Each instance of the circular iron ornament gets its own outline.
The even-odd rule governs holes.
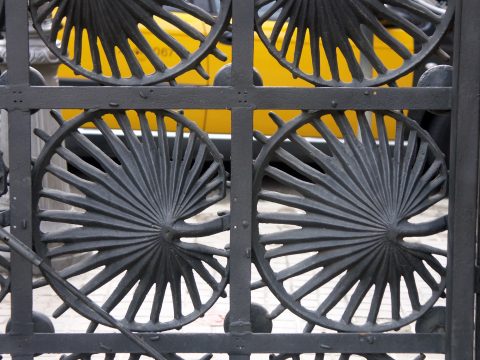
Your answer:
[[[208,79],[208,74],[200,63],[207,56],[211,54],[224,61],[226,56],[216,48],[216,44],[229,23],[231,0],[222,0],[218,16],[214,16],[187,0],[108,0],[104,1],[86,0],[30,0],[30,10],[34,26],[45,43],[58,58],[77,73],[101,83],[116,85],[148,85],[164,82],[174,82],[176,77],[194,68],[203,78]],[[173,10],[186,14],[210,29],[206,35]],[[121,73],[124,62],[128,66],[129,74]],[[51,30],[42,25],[51,18]],[[175,59],[175,65],[167,64],[167,57]],[[187,42],[195,43],[195,49],[191,49]],[[142,61],[148,64],[142,67]]]
[[[58,113],[51,112],[61,126],[51,137],[37,128],[34,132],[46,142],[33,168],[34,240],[36,252],[49,263],[62,257],[78,255],[79,261],[58,272],[65,280],[82,274],[86,282],[79,290],[88,296],[101,288],[106,289],[107,298],[100,306],[115,317],[130,331],[160,331],[181,327],[203,315],[224,292],[228,277],[228,251],[202,243],[202,238],[229,229],[228,215],[209,218],[202,215],[201,220],[191,218],[226,197],[226,174],[221,155],[206,134],[185,117],[175,112],[159,110],[154,112],[88,111],[65,123]],[[48,274],[43,275],[65,303],[53,313],[56,318],[70,307],[96,323],[109,326],[102,317],[79,302]],[[101,149],[78,130],[86,124],[95,127],[105,145]],[[71,186],[70,192],[44,187],[43,180],[48,173]],[[54,200],[71,210],[44,210],[39,207],[41,199]],[[166,125],[167,120],[176,123],[176,132],[170,146]],[[130,301],[124,316],[112,312],[122,300]],[[67,168],[60,168],[52,162],[52,157],[62,157],[68,164]],[[141,129],[137,135],[132,128],[132,121],[138,121]],[[170,304],[166,314],[161,310],[166,298]],[[200,284],[211,291],[200,293]]]
[[[95,354],[71,354],[67,355],[62,355],[59,360],[92,360],[92,358],[96,358]],[[170,360],[185,360],[185,358],[177,354],[173,353],[163,353],[162,355],[165,359]],[[152,359],[151,357],[141,354],[136,353],[132,353],[128,355],[128,360]],[[120,358],[123,359],[125,354],[117,354],[121,356],[119,356],[115,353],[107,353],[103,356],[105,360],[112,360]],[[212,354],[207,354],[200,357],[199,360],[210,360],[214,357]]]
[[[375,112],[373,121],[379,134],[377,142],[365,112],[356,111],[359,131],[357,136],[345,112],[307,112],[287,123],[274,114],[270,115],[279,127],[278,132],[269,139],[260,134],[255,135],[264,145],[255,163],[254,200],[257,205],[256,230],[253,246],[257,267],[263,280],[253,285],[253,289],[267,285],[282,304],[271,312],[271,318],[277,317],[287,308],[310,323],[343,332],[377,332],[397,329],[417,319],[431,307],[443,293],[445,287],[446,251],[404,238],[428,236],[446,230],[446,216],[425,223],[413,223],[408,220],[423,212],[444,197],[446,192],[447,170],[443,155],[426,131],[420,128],[417,123],[398,112],[384,111]],[[325,139],[327,149],[321,150],[296,133],[305,125],[313,128]],[[377,321],[380,308],[387,295],[390,291],[391,317]],[[285,211],[274,212],[262,211],[260,200],[288,207]],[[417,278],[422,279],[431,292],[426,300],[419,296]],[[396,126],[394,144],[389,144],[386,121],[394,121]],[[265,181],[274,181],[282,185],[281,190],[269,191],[262,189]],[[400,309],[400,299],[403,292],[408,293],[410,309]],[[359,323],[357,313],[359,307],[369,309],[364,323]],[[329,290],[327,296],[312,298],[322,286]],[[288,226],[268,234],[266,226]],[[351,297],[347,304],[340,303],[347,294]],[[334,128],[341,132],[342,139],[337,138]]]
[[[392,356],[383,353],[375,354],[348,354],[344,353],[339,355],[338,360],[348,360],[352,357],[357,358],[355,357],[360,357],[366,360],[396,360]],[[269,360],[302,360],[302,354],[272,354],[269,356]],[[315,360],[324,360],[325,357],[329,358],[327,354],[323,353],[316,353],[314,359]],[[423,354],[420,354],[412,360],[423,360],[427,357]]]
[[[255,20],[257,33],[271,54],[285,67],[297,76],[313,84],[321,86],[375,86],[391,82],[408,72],[433,51],[447,29],[452,18],[455,6],[454,1],[449,1],[448,10],[434,6],[423,0],[299,0],[256,0],[256,11]],[[373,36],[382,41],[382,47],[385,47],[401,60],[401,65],[394,69],[388,69],[386,59],[379,56],[372,41]],[[405,32],[418,44],[418,50],[414,52],[395,38],[386,23]],[[427,22],[435,28],[430,36],[422,26]],[[302,57],[306,57],[306,48],[310,48],[309,57],[305,64],[301,63]],[[361,66],[360,56],[364,58],[370,66]]]

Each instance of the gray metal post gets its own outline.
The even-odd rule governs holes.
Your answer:
[[[480,105],[479,101],[480,87],[480,23],[478,19],[480,15],[480,3],[476,0],[457,0],[455,27],[455,45],[453,98],[454,102],[452,113],[450,196],[449,211],[450,215],[449,232],[449,276],[447,305],[448,310],[447,331],[450,336],[447,351],[447,360],[465,360],[473,358],[474,342],[473,334],[474,324],[474,296],[473,292],[475,280],[475,253],[477,239],[478,202],[479,135]]]

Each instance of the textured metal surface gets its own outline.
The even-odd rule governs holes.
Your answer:
[[[307,353],[322,359],[331,353],[343,360],[358,354],[368,360],[391,360],[392,352],[422,359],[422,353],[445,353],[450,360],[472,359],[474,347],[474,270],[478,220],[478,178],[479,118],[480,55],[479,4],[476,0],[450,0],[446,12],[432,8],[423,0],[354,1],[222,0],[219,16],[206,13],[189,0],[92,1],[68,0],[32,0],[29,5],[35,27],[56,56],[78,73],[105,84],[126,86],[40,88],[29,81],[27,0],[6,0],[7,51],[9,64],[7,85],[0,85],[0,107],[9,110],[10,232],[0,230],[12,250],[10,263],[1,257],[0,286],[0,298],[11,292],[11,332],[0,335],[0,352],[12,354],[14,360],[31,360],[38,353],[70,354],[71,359],[86,358],[99,353],[109,360],[127,354],[179,360],[181,353],[228,354],[231,360],[247,360],[254,353],[273,354],[272,359],[300,358]],[[434,49],[452,19],[455,7],[457,31],[452,88],[368,88],[374,85],[389,83],[412,70]],[[57,317],[70,308],[92,322],[86,334],[35,334],[32,306],[32,264],[39,266],[45,277],[33,286],[51,286],[65,303],[52,314]],[[216,46],[231,21],[233,59],[228,83],[221,87],[148,86],[162,81],[174,86],[176,77],[190,71],[206,76],[199,63],[208,56],[223,58]],[[255,28],[272,55],[298,77],[325,88],[283,88],[255,87],[253,64]],[[231,111],[231,177],[226,173],[222,157],[204,131],[174,109],[227,109]],[[412,109],[453,111],[450,174],[438,146],[407,114]],[[46,143],[40,156],[31,163],[31,110],[43,108],[88,109],[67,122],[54,112],[59,128],[54,132],[34,131]],[[228,289],[230,308],[225,334],[183,333],[173,331],[203,316]],[[303,109],[301,116],[288,122],[272,114],[278,130],[271,138],[254,132],[253,116],[256,109]],[[251,266],[255,263],[262,277],[252,288],[269,288],[282,304],[268,313],[252,311]],[[304,333],[288,334],[269,333],[273,321],[290,311],[308,323]],[[146,41],[138,25],[176,52],[180,61],[169,69]],[[449,189],[450,214],[422,224],[412,220],[446,195]],[[155,17],[175,24],[181,32],[199,42],[194,52],[166,36]],[[376,36],[402,60],[400,67],[387,69],[384,59],[378,57],[366,36]],[[448,224],[450,241],[446,250],[413,241],[445,230]],[[399,28],[417,42],[413,54],[386,32],[387,22]],[[205,37],[171,12],[171,8],[182,9],[209,29]],[[206,219],[203,211],[227,197],[229,185],[231,214],[221,213]],[[314,148],[300,132],[307,125],[323,136],[327,151]],[[96,129],[107,146],[98,147],[78,131],[83,124]],[[43,180],[48,173],[71,186],[69,191],[47,188]],[[51,266],[62,256],[81,255],[78,262],[58,271]],[[268,201],[296,210],[288,213],[263,211],[258,201]],[[228,249],[202,241],[222,232],[231,241]],[[70,211],[41,208],[44,197],[70,207]],[[106,299],[98,301],[93,292],[109,283],[114,285]],[[416,322],[418,333],[382,333]],[[167,296],[171,296],[172,318],[158,316]],[[151,73],[141,68],[134,46],[150,60]],[[311,292],[327,287],[326,296],[313,302],[303,301]],[[287,142],[301,151],[309,161],[297,158],[282,147]],[[131,74],[120,73],[116,51],[125,58]],[[304,70],[301,56],[303,51],[311,52],[311,72]],[[253,158],[253,136],[264,146],[257,160]],[[263,22],[269,18],[277,22],[272,33],[263,32]],[[375,72],[370,77],[359,64],[360,58],[369,62]],[[294,264],[273,262],[288,255],[302,258]],[[89,156],[88,161],[66,145],[73,142]],[[69,167],[59,169],[51,160],[56,157],[64,158]],[[282,184],[280,190],[266,191],[266,180]],[[119,330],[120,334],[100,333],[100,324]],[[350,70],[344,79],[337,69],[343,60]],[[360,306],[367,310],[366,320],[360,323],[356,317]],[[446,310],[438,310],[437,298],[447,295]],[[167,141],[165,121],[177,125]],[[378,317],[380,307],[388,303],[388,319]],[[341,333],[314,333],[313,327],[334,329]],[[277,232],[263,233],[263,226],[282,225]],[[420,299],[419,286],[429,288],[429,297]],[[140,319],[139,308],[147,306],[149,317]],[[6,173],[0,175],[0,190],[6,190]],[[297,287],[287,285],[300,274],[304,275]],[[74,280],[79,274],[88,280],[80,287]],[[119,316],[113,308],[123,304],[127,311]],[[106,54],[106,62],[99,61],[100,44]],[[285,28],[285,39],[276,41],[280,28]],[[340,317],[331,316],[332,307],[340,308]],[[401,309],[400,298],[407,298],[406,309]],[[429,22],[431,33],[421,26]],[[209,293],[199,291],[202,282]],[[145,301],[151,292],[155,301]],[[339,302],[348,293],[348,301]]]
[[[223,0],[218,18],[213,16],[201,8],[186,0],[172,1],[167,0],[129,1],[107,1],[97,2],[78,0],[35,0],[30,3],[30,9],[34,25],[41,37],[54,54],[76,72],[99,82],[117,85],[145,85],[168,81],[173,82],[177,76],[193,68],[203,77],[208,78],[207,72],[199,63],[210,53],[225,61],[225,56],[214,47],[226,28],[230,15],[230,0]],[[199,47],[193,51],[188,49],[177,39],[173,37],[155,20],[160,19],[174,26],[187,37],[199,42]],[[147,33],[157,41],[162,43],[179,58],[175,66],[167,66],[162,58],[147,40]],[[176,15],[165,6],[184,12],[211,28],[207,36],[186,21]],[[139,61],[140,53],[148,59],[149,65],[153,67],[153,71],[147,73]],[[117,49],[128,65],[130,74],[121,73],[121,61]],[[51,30],[47,31],[41,25],[51,17]],[[101,52],[105,54],[107,61],[102,62]],[[89,40],[85,46],[84,36]],[[140,28],[145,28],[146,34]]]
[[[139,331],[158,331],[180,327],[202,315],[224,291],[228,277],[228,265],[219,261],[217,257],[228,258],[228,251],[184,240],[188,238],[206,236],[227,230],[229,226],[228,215],[193,224],[186,221],[225,197],[226,177],[221,156],[206,135],[192,122],[175,112],[156,111],[154,121],[158,135],[154,139],[146,113],[113,112],[124,141],[104,121],[109,112],[87,112],[68,122],[63,122],[59,114],[54,114],[62,127],[51,137],[37,129],[36,134],[47,142],[35,165],[33,172],[34,203],[38,204],[41,198],[50,199],[76,208],[68,211],[41,209],[36,205],[35,238],[36,251],[49,261],[65,255],[86,254],[97,251],[95,255],[62,270],[61,276],[68,278],[89,272],[96,268],[104,268],[98,273],[93,275],[80,291],[88,295],[123,274],[116,288],[102,306],[109,313],[135,288],[135,292],[123,322],[128,329]],[[103,134],[109,149],[101,150],[77,130],[86,123],[91,123]],[[42,180],[47,172],[76,189],[78,193],[69,193],[42,187]],[[144,323],[136,321],[136,316],[151,288],[155,289],[155,300],[152,306],[149,321]],[[159,320],[167,285],[170,289],[173,302],[174,317],[168,321]],[[57,310],[53,316],[59,316],[71,306],[95,322],[106,323],[89,310],[76,306],[73,301]],[[73,142],[99,165],[93,166],[60,144],[69,140]],[[168,120],[177,122],[177,130],[174,145],[170,148],[165,127]],[[50,162],[55,153],[63,158],[77,173],[59,168]],[[63,230],[41,231],[43,222],[76,225]],[[196,275],[213,290],[211,297],[200,297]],[[184,281],[194,310],[186,314],[182,306]],[[132,124],[136,117],[143,131],[139,140],[133,132]],[[106,154],[113,154],[114,160]]]
[[[90,360],[94,354],[71,354],[62,356],[62,360]],[[173,353],[169,354],[161,354],[167,360],[184,360],[183,357]],[[148,358],[141,354],[130,354],[128,357],[129,360],[136,360]],[[106,353],[104,359],[107,360],[112,360],[120,357],[116,354],[112,353]],[[208,354],[199,358],[198,360],[210,360],[213,356],[212,354]],[[121,358],[123,354],[119,354]]]
[[[340,354],[338,357],[339,360],[347,360],[352,357],[357,358],[359,357],[363,359],[370,360],[394,360],[395,358],[387,354]],[[302,354],[284,354],[280,355],[271,355],[269,359],[272,360],[302,360]],[[314,359],[315,360],[321,360],[325,359],[326,354],[322,353],[316,353]],[[413,358],[413,360],[424,360],[426,357],[422,354],[421,354]]]
[[[255,163],[254,195],[256,201],[263,200],[284,205],[298,212],[267,213],[258,208],[256,234],[253,243],[257,266],[264,280],[255,287],[268,285],[282,303],[270,316],[277,317],[287,308],[312,323],[340,331],[385,331],[399,328],[415,320],[434,304],[445,288],[446,271],[445,264],[447,251],[406,240],[410,238],[425,236],[444,231],[448,225],[445,217],[426,223],[410,223],[410,219],[427,209],[446,195],[447,170],[442,154],[429,135],[412,120],[398,112],[374,112],[374,121],[378,134],[378,144],[375,140],[372,128],[364,112],[357,112],[359,132],[357,137],[344,112],[314,112],[304,114],[286,124],[276,114],[270,114],[280,130],[268,140],[259,133],[256,138],[266,143]],[[314,309],[305,307],[302,302],[308,295],[335,279],[339,280],[327,298]],[[318,150],[298,134],[305,125],[311,125],[327,141],[328,153]],[[304,253],[304,260],[287,267],[273,270],[271,262],[279,258]],[[340,320],[333,320],[328,314],[347,293],[354,290]],[[385,296],[391,296],[391,319],[382,323],[377,322],[378,312]],[[419,301],[416,276],[420,276],[432,290],[431,298],[423,304]],[[290,224],[295,228],[262,235],[262,224]],[[288,281],[313,270],[318,270],[301,286],[292,292]],[[302,161],[281,147],[287,139],[295,144],[308,160]],[[286,187],[281,192],[262,190],[264,179],[271,179]],[[356,312],[365,301],[369,311],[366,323],[360,325],[355,319]],[[392,149],[388,141],[386,124],[389,119],[396,122],[395,142]],[[408,291],[411,309],[409,313],[400,313],[401,291]],[[331,115],[342,136],[343,142],[334,134],[327,115]],[[365,297],[371,288],[375,290],[371,298]],[[402,277],[407,287],[400,285]],[[388,284],[390,294],[385,292]]]
[[[416,333],[428,334],[443,333],[445,332],[445,317],[446,311],[445,307],[434,307],[430,309],[418,319],[415,329]],[[373,354],[345,353],[339,355],[339,360],[348,360],[353,355],[359,356],[367,360],[391,360],[395,358],[387,354]],[[286,360],[290,359],[295,360],[301,360],[304,354],[270,354],[270,360]],[[302,332],[306,334],[313,332],[315,325],[311,323],[307,323]],[[323,360],[326,354],[324,353],[315,353],[315,360]],[[422,353],[413,359],[415,360],[423,360],[427,357]]]
[[[392,81],[409,71],[431,52],[444,34],[452,18],[455,1],[448,1],[448,9],[429,7],[427,2],[412,0],[335,1],[331,0],[256,0],[256,28],[260,37],[271,53],[284,66],[294,74],[316,85],[329,86],[347,85],[354,86],[374,86]],[[377,50],[369,39],[370,36],[375,36],[382,40],[386,47],[402,59],[403,63],[396,69],[389,69],[382,58],[376,52]],[[418,50],[413,54],[408,48],[387,31],[386,22],[403,30],[418,44]],[[361,67],[357,52],[364,56],[377,74],[372,76]],[[309,47],[311,63],[301,65],[301,56]],[[267,20],[272,20],[276,23],[271,31],[265,32],[263,28]],[[348,67],[348,73],[341,77],[340,68],[343,58]],[[426,22],[435,29],[432,34],[427,34],[423,26]],[[323,46],[325,55],[322,54],[319,43]],[[284,36],[279,35],[286,28]]]

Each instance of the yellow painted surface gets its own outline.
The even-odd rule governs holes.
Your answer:
[[[148,30],[144,30],[144,35],[156,53],[167,66],[172,67],[179,63],[180,59],[170,48],[153,35]],[[169,23],[157,18],[156,20],[163,29],[183,45],[187,50],[192,51],[198,49],[200,43],[185,34],[176,27]],[[195,71],[190,71],[176,78],[179,84],[192,85],[208,85],[208,81],[204,79]],[[185,115],[203,129],[205,129],[206,114],[206,110],[185,110]],[[147,57],[133,44],[129,43],[137,56],[142,67],[147,74],[152,73],[154,69]],[[88,70],[92,70],[92,66],[88,40],[88,36],[83,36],[83,51],[81,64]],[[184,13],[177,13],[176,15],[197,29],[200,29],[205,35],[206,31],[204,23],[192,16]],[[84,78],[74,73],[70,68],[65,65],[61,65],[58,74],[59,78]],[[123,76],[130,76],[131,73],[126,62],[117,48],[116,54],[120,64],[120,69]],[[105,75],[109,76],[111,73],[103,50],[100,52],[102,65]],[[66,119],[70,119],[80,113],[80,110],[63,110],[62,113]],[[201,63],[207,73],[210,73],[208,66],[208,58]],[[155,131],[157,129],[151,113],[148,116]],[[118,124],[113,121],[107,121],[112,128],[118,128]],[[71,41],[69,51],[70,56],[74,55],[73,46],[73,41]],[[176,131],[172,122],[168,127],[167,131]],[[71,36],[75,36],[73,30]],[[98,46],[101,48],[100,41]],[[89,127],[87,123],[85,127]]]
[[[255,34],[254,66],[260,74],[265,86],[313,87],[313,85],[299,78],[295,78],[270,54],[257,35]],[[206,131],[213,134],[230,134],[231,130],[230,114],[228,110],[186,110],[185,115]],[[227,63],[231,61],[231,46],[219,43],[217,47],[227,55],[228,59],[225,64],[211,55],[203,61],[202,65],[211,77],[207,82],[194,71],[190,71],[177,78],[178,84],[193,85],[213,85],[213,81],[218,70]],[[161,59],[169,66],[173,66],[179,62],[178,56],[169,48],[146,30],[145,36]],[[403,60],[378,39],[374,38],[375,51],[389,69],[394,69],[400,67]],[[273,134],[277,128],[268,115],[269,110],[257,110],[254,116],[254,128],[267,135]],[[163,29],[178,40],[190,51],[197,49],[200,43],[188,37],[174,26],[157,18]],[[307,36],[305,47],[301,57],[300,68],[307,73],[312,72],[310,49]],[[175,14],[206,34],[208,30],[204,23],[195,18],[183,13]],[[397,29],[390,29],[392,34],[410,49],[413,49],[413,39],[401,30]],[[145,72],[153,72],[153,67],[145,56],[135,46],[131,44]],[[351,79],[344,57],[339,54],[340,77],[344,81],[350,81]],[[285,120],[290,120],[299,114],[299,110],[284,110],[275,112]],[[59,77],[64,78],[80,77],[63,64],[59,71]],[[413,74],[409,74],[397,81],[399,86],[412,86]],[[317,137],[318,133],[311,127],[306,126],[299,132],[304,136]],[[92,69],[92,64],[88,63],[89,55],[86,51],[82,57],[82,65],[88,69]],[[79,110],[64,110],[63,114],[68,119],[79,113]],[[326,80],[331,78],[328,68],[324,66],[321,70],[321,74]],[[122,74],[128,76],[130,73],[127,65],[124,60],[121,68]],[[273,22],[267,22],[264,26],[264,30],[267,34],[272,30]],[[287,61],[292,59],[294,45],[287,54]],[[394,134],[393,124],[388,123],[388,134]],[[321,54],[321,62],[328,62],[322,49]],[[88,50],[88,38],[84,36],[84,48]],[[355,116],[349,116],[354,127]],[[105,56],[102,52],[102,63],[106,63]],[[118,127],[115,122],[110,122],[111,127]],[[283,34],[281,34],[279,40],[281,44]],[[168,128],[167,131],[174,131],[174,128]],[[338,136],[338,129],[333,129]],[[354,51],[358,57],[358,49]],[[69,54],[73,54],[72,48]]]

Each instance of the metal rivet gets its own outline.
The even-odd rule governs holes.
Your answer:
[[[332,100],[331,103],[332,107],[336,108],[338,104],[335,100]]]

